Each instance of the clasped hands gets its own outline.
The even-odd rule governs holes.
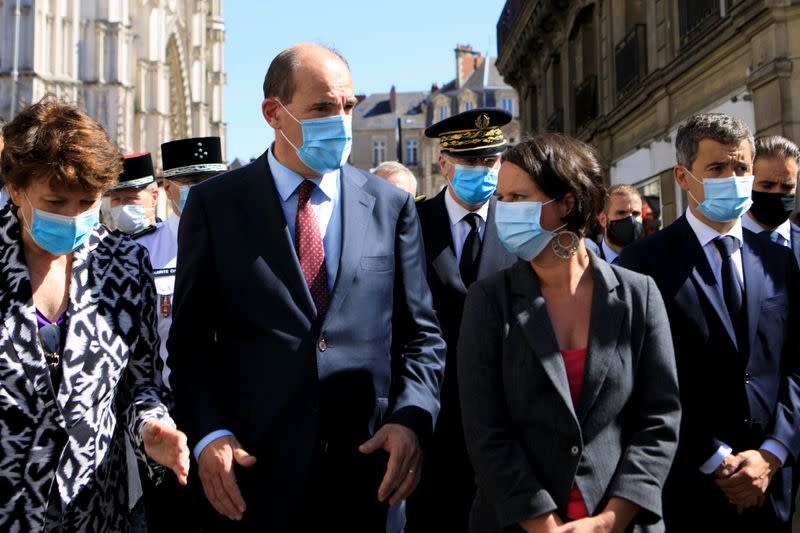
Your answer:
[[[247,507],[238,486],[234,472],[234,464],[247,468],[256,464],[256,457],[249,454],[233,436],[226,436],[217,439],[208,444],[201,453],[198,462],[198,472],[206,497],[216,511],[232,520],[241,520]],[[385,424],[367,441],[358,447],[358,451],[364,454],[371,454],[382,448],[389,454],[386,472],[377,492],[377,499],[382,502],[387,500],[392,506],[409,496],[416,488],[420,479],[423,457],[419,441],[413,430],[398,424]]]
[[[780,460],[771,452],[764,450],[748,450],[735,455],[731,454],[726,457],[715,472],[715,482],[720,488],[731,504],[735,505],[739,514],[749,507],[761,507],[764,502],[766,492],[773,475],[781,466]]]

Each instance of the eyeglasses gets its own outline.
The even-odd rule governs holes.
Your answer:
[[[39,341],[46,355],[49,356],[60,355],[61,351],[61,329],[59,325],[55,324],[48,324],[39,328],[38,333]]]

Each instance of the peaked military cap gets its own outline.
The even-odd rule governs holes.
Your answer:
[[[167,180],[189,175],[208,173],[218,173],[227,171],[227,167],[222,157],[221,142],[219,137],[199,137],[166,142],[161,145],[163,168],[163,177]]]
[[[108,190],[117,190],[144,187],[155,181],[151,153],[138,153],[124,156],[123,166],[123,170],[119,177],[118,183]]]
[[[506,149],[507,143],[500,128],[512,120],[512,115],[502,109],[492,108],[478,108],[460,113],[447,118],[428,127],[424,132],[427,137],[439,139],[441,152],[456,157],[467,158],[491,156],[502,153]]]

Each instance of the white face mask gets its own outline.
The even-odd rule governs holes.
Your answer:
[[[120,205],[111,207],[110,213],[115,226],[124,233],[129,234],[133,234],[146,228],[150,225],[150,218],[154,210],[138,205]]]

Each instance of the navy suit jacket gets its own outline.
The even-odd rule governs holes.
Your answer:
[[[248,508],[245,518],[253,527],[284,531],[302,495],[314,447],[354,450],[385,422],[400,423],[412,428],[421,438],[430,433],[437,417],[445,351],[425,277],[421,236],[413,197],[380,179],[348,165],[341,172],[342,247],[337,277],[326,316],[320,321],[302,273],[265,154],[252,163],[193,187],[180,224],[174,316],[168,343],[178,418],[192,446],[210,432],[221,428],[232,431],[247,451],[259,458],[255,466],[237,473]],[[392,339],[402,339],[402,344],[392,356]],[[404,331],[392,331],[395,322],[403,324]]]
[[[799,266],[800,266],[800,226],[794,223],[791,223],[791,245],[792,251]]]
[[[464,441],[457,375],[458,356],[456,348],[467,289],[462,281],[452,239],[451,224],[444,199],[448,191],[445,187],[438,195],[417,205],[422,231],[426,256],[427,276],[433,299],[433,306],[439,320],[448,349],[442,393],[442,411],[426,453],[425,473],[419,487],[408,503],[408,522],[407,531],[466,530],[469,511],[475,493],[474,476]],[[496,198],[492,197],[489,201],[477,278],[484,279],[514,264],[516,257],[507,252],[498,238],[495,220]],[[446,501],[442,501],[442,490],[450,494]]]
[[[776,245],[745,229],[741,253],[744,276],[747,328],[737,336],[729,318],[721,292],[699,242],[684,215],[669,227],[624,248],[619,265],[652,276],[664,297],[675,347],[683,413],[678,451],[665,494],[665,520],[668,528],[698,527],[697,522],[681,523],[701,515],[713,518],[717,527],[725,527],[720,520],[729,519],[732,528],[736,527],[735,509],[723,498],[712,477],[699,473],[699,467],[717,450],[720,440],[737,452],[758,448],[767,437],[777,440],[789,450],[787,464],[772,478],[764,511],[769,519],[788,520],[791,512],[791,463],[800,451],[800,348],[798,344],[798,268],[788,249]]]

